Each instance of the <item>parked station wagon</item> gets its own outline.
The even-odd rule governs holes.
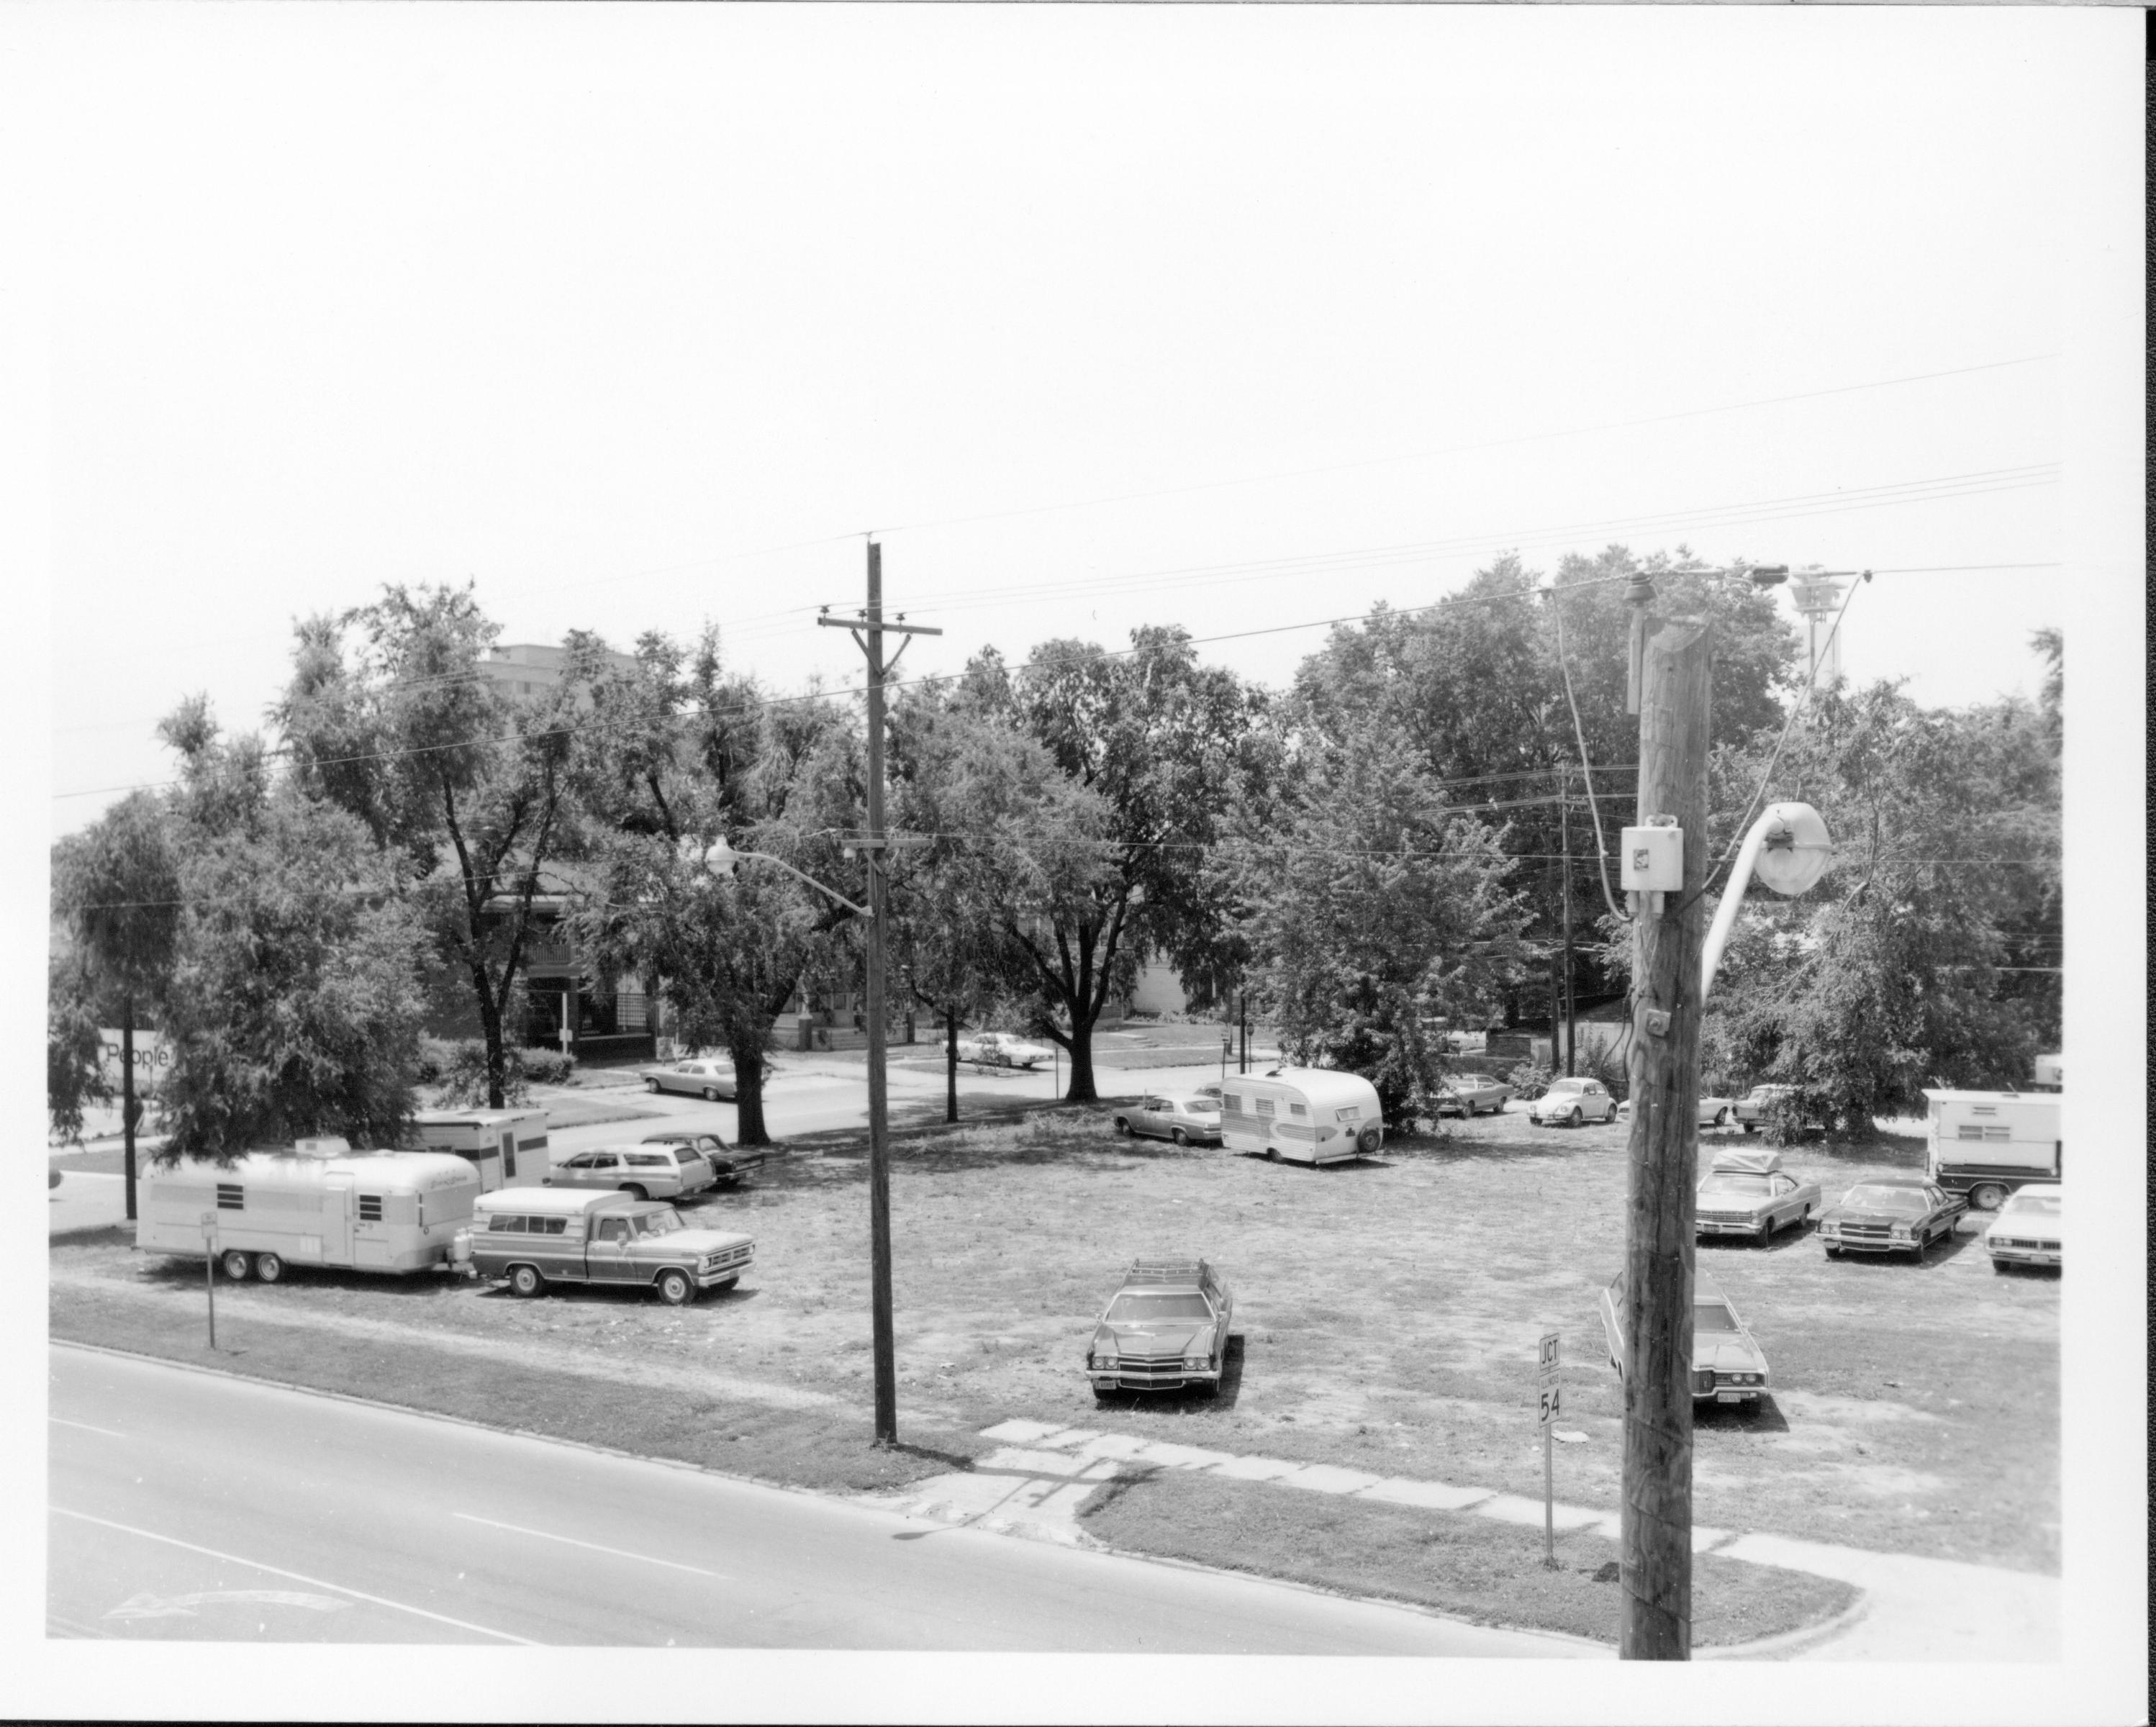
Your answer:
[[[696,1190],[690,1185],[701,1171],[696,1164],[683,1165],[668,1145],[631,1144],[596,1147],[557,1161],[545,1184],[557,1189],[593,1189],[623,1191],[637,1199],[672,1199]]]
[[[1096,1396],[1105,1396],[1117,1390],[1178,1389],[1194,1384],[1217,1392],[1224,1366],[1233,1312],[1232,1296],[1213,1268],[1202,1259],[1140,1259],[1132,1263],[1099,1321],[1086,1359],[1087,1373]]]
[[[506,1279],[516,1294],[540,1295],[550,1283],[598,1284],[651,1289],[668,1304],[685,1304],[703,1289],[731,1288],[754,1261],[754,1240],[741,1232],[692,1227],[668,1204],[638,1201],[620,1193],[506,1188],[482,1197],[474,1206],[470,1226],[457,1234],[450,1250],[452,1266],[479,1279]]]
[[[674,1130],[647,1135],[642,1143],[647,1146],[668,1146],[678,1156],[686,1153],[696,1156],[708,1166],[714,1186],[736,1187],[767,1161],[767,1153],[730,1147],[717,1133]]]
[[[648,1089],[655,1093],[667,1093],[701,1097],[708,1101],[736,1099],[737,1089],[735,1070],[730,1058],[700,1057],[638,1070]]]

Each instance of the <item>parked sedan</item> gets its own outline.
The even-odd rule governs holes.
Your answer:
[[[697,1156],[709,1166],[713,1186],[736,1187],[767,1161],[767,1153],[730,1147],[717,1133],[675,1130],[647,1135],[643,1143],[647,1145],[666,1145]]]
[[[2003,1273],[2015,1265],[2032,1265],[2062,1268],[2062,1187],[2058,1184],[2046,1183],[2025,1186],[2010,1197],[1985,1229],[1983,1239],[1995,1272]]]
[[[1179,1145],[1196,1143],[1220,1144],[1222,1135],[1219,1099],[1195,1095],[1183,1098],[1156,1094],[1142,1099],[1138,1104],[1117,1112],[1113,1120],[1116,1132],[1126,1136],[1142,1135],[1168,1139]]]
[[[1930,1243],[1953,1237],[1957,1222],[1967,1207],[1966,1197],[1948,1192],[1935,1184],[1914,1178],[1881,1178],[1857,1184],[1822,1216],[1819,1232],[1827,1258],[1840,1258],[1844,1253],[1907,1253],[1919,1263]]]
[[[730,1058],[702,1057],[639,1069],[644,1084],[651,1092],[700,1096],[708,1101],[736,1099],[737,1089],[734,1068]]]
[[[1702,1128],[1725,1126],[1728,1122],[1732,1104],[1730,1099],[1721,1096],[1702,1095],[1696,1099],[1697,1125]],[[1632,1113],[1632,1099],[1628,1098],[1619,1104],[1616,1119],[1621,1122],[1630,1122]]]
[[[542,1184],[559,1188],[608,1189],[625,1191],[636,1199],[675,1199],[685,1193],[684,1170],[668,1146],[629,1145],[598,1147],[581,1152],[556,1163]]]
[[[1799,1088],[1786,1084],[1764,1084],[1757,1085],[1731,1107],[1731,1117],[1748,1135],[1758,1131],[1766,1123],[1771,1107],[1778,1099],[1795,1095]],[[1807,1132],[1824,1132],[1825,1124],[1808,1121],[1802,1125]]]
[[[1555,1079],[1543,1095],[1528,1104],[1528,1119],[1540,1125],[1558,1121],[1576,1126],[1589,1120],[1604,1122],[1614,1120],[1617,1108],[1615,1099],[1599,1081],[1584,1077]]]
[[[986,1066],[1031,1068],[1050,1058],[1053,1053],[1049,1047],[1028,1042],[1007,1033],[983,1032],[957,1039],[957,1053],[960,1059]]]
[[[1232,1320],[1233,1298],[1214,1269],[1204,1259],[1134,1261],[1098,1322],[1086,1356],[1086,1371],[1097,1398],[1118,1390],[1178,1389],[1194,1384],[1217,1392],[1223,1371]]]
[[[1694,1402],[1757,1403],[1767,1389],[1769,1375],[1763,1351],[1714,1279],[1702,1270],[1694,1278],[1692,1355],[1689,1386]],[[1599,1298],[1610,1365],[1623,1376],[1625,1360],[1624,1331],[1625,1279],[1621,1270]]]
[[[1782,1169],[1779,1153],[1731,1149],[1717,1153],[1708,1173],[1699,1181],[1696,1194],[1695,1228],[1699,1236],[1738,1235],[1764,1244],[1777,1230],[1793,1224],[1800,1227],[1820,1210],[1823,1199],[1818,1181],[1802,1181]]]
[[[1448,1076],[1435,1104],[1436,1113],[1458,1115],[1467,1120],[1482,1113],[1500,1114],[1514,1088],[1486,1074],[1462,1074]]]

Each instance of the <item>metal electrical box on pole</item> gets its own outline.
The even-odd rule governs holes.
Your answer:
[[[1711,700],[1712,628],[1703,620],[1643,620],[1638,825],[1625,833],[1626,884],[1633,897],[1634,954],[1627,1226],[1623,1325],[1625,1345],[1620,1658],[1688,1660],[1691,1631],[1692,1421],[1691,1391],[1695,1197],[1703,935],[1701,892],[1707,875],[1707,775]]]

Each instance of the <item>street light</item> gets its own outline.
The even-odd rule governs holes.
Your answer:
[[[694,868],[702,869],[717,877],[731,879],[741,861],[752,860],[769,863],[789,873],[805,884],[858,915],[869,916],[869,909],[855,903],[783,859],[772,854],[736,851],[722,835],[706,846],[699,847],[694,840],[685,836],[680,843],[681,855]]]
[[[1709,994],[1727,942],[1754,870],[1777,893],[1791,897],[1807,892],[1824,870],[1830,843],[1824,820],[1812,806],[1801,802],[1779,802],[1768,806],[1745,835],[1702,951],[1702,1003]]]

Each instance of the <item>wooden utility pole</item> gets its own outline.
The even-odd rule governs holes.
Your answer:
[[[1692,1427],[1691,1392],[1695,1194],[1703,913],[1697,901],[1707,869],[1707,770],[1710,720],[1712,630],[1703,620],[1642,620],[1639,823],[1672,818],[1683,833],[1682,891],[1663,896],[1660,915],[1643,902],[1635,915],[1627,1235],[1624,1311],[1625,1417],[1620,1557],[1623,1593],[1620,1653],[1623,1659],[1688,1660],[1691,1627]]]
[[[1574,966],[1568,815],[1568,770],[1562,770],[1560,775],[1563,974],[1563,1000],[1566,1076],[1575,1075],[1576,1020],[1574,1008]]]
[[[878,1444],[896,1443],[895,1340],[890,1222],[886,1004],[886,961],[888,837],[884,810],[885,683],[897,659],[885,662],[881,642],[885,633],[942,634],[940,628],[883,620],[880,546],[872,540],[867,545],[866,607],[855,621],[819,616],[819,625],[850,628],[866,658],[867,829],[858,840],[867,869],[869,925],[866,963],[872,1329],[875,1434]]]

